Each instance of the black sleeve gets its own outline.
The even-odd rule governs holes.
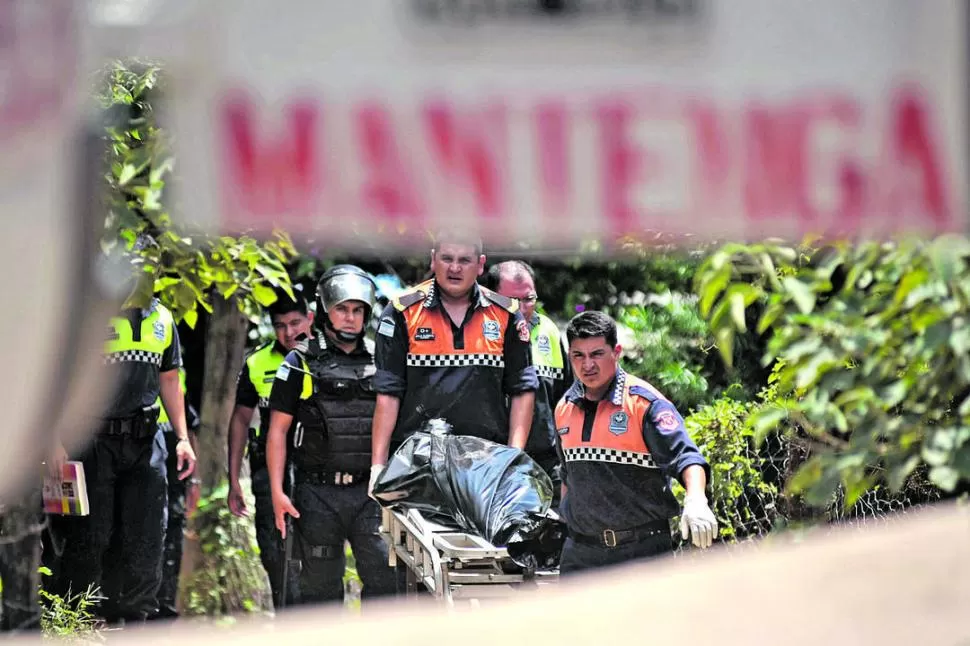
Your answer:
[[[172,332],[172,337],[169,346],[163,351],[160,369],[160,372],[166,372],[179,369],[182,365],[181,358],[180,343],[177,328],[173,321],[171,326]]]
[[[664,399],[655,399],[643,419],[643,437],[656,464],[671,478],[681,480],[681,474],[687,467],[695,464],[703,467],[710,483],[710,467],[687,432],[683,419],[672,403]]]
[[[298,355],[294,352],[290,352],[278,369],[273,384],[269,400],[269,409],[278,411],[293,415],[297,413],[304,389],[306,379],[311,378],[303,372],[304,368]]]
[[[237,376],[237,385],[235,401],[235,405],[250,408],[255,408],[258,406],[259,398],[255,385],[251,382],[248,367],[245,363]]]
[[[538,390],[538,378],[535,368],[532,363],[530,338],[528,325],[520,313],[516,313],[510,316],[508,325],[505,332],[504,355],[504,388],[506,393],[511,395]]]
[[[376,372],[374,380],[375,390],[379,393],[403,398],[407,385],[407,356],[409,348],[408,334],[404,315],[389,303],[383,310],[375,337],[375,360]]]

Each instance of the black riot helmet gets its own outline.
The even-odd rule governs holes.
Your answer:
[[[347,264],[342,264],[329,268],[320,279],[317,286],[317,317],[323,321],[323,325],[342,341],[348,343],[357,341],[362,337],[376,300],[377,288],[373,276],[356,266]],[[335,330],[330,322],[329,313],[330,308],[349,300],[359,301],[365,304],[364,328],[359,334],[353,335]]]

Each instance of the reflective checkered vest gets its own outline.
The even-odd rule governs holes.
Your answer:
[[[612,399],[599,401],[589,438],[583,438],[584,408],[563,398],[556,407],[556,427],[568,470],[569,463],[587,461],[637,466],[649,469],[657,469],[644,439],[642,430],[644,418],[648,414],[652,401],[644,393],[656,393],[655,389],[646,382],[620,370]]]
[[[173,340],[174,321],[171,312],[155,299],[136,330],[127,318],[119,316],[110,317],[109,326],[109,334],[104,346],[104,362],[108,365],[129,362],[148,363],[160,368],[164,351],[169,347]]]

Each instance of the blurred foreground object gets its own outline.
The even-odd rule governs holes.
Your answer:
[[[713,548],[700,559],[685,562],[673,559],[598,573],[539,589],[543,591],[472,612],[446,612],[442,606],[389,602],[356,616],[340,610],[295,610],[270,622],[245,622],[231,628],[185,624],[125,632],[112,636],[112,644],[263,645],[270,633],[277,643],[384,643],[426,645],[430,635],[459,635],[463,646],[494,644],[513,636],[528,644],[633,644],[646,630],[657,643],[682,643],[685,621],[702,608],[704,616],[690,621],[691,644],[816,646],[820,644],[943,645],[964,644],[970,634],[965,611],[970,597],[970,516],[965,506],[939,506],[866,531],[837,531],[828,536],[815,535],[796,543],[762,544],[760,548],[734,555]],[[757,627],[740,618],[753,617]]]
[[[879,13],[863,2],[723,0],[619,3],[437,2],[426,0],[362,0],[352,3],[288,2],[284,13],[272,2],[170,0],[155,32],[175,89],[170,98],[187,201],[182,217],[229,233],[252,227],[267,235],[275,224],[299,235],[325,236],[331,246],[356,249],[427,248],[426,231],[444,222],[481,233],[489,245],[531,242],[540,247],[575,248],[590,237],[608,241],[649,230],[728,238],[797,237],[808,232],[848,235],[932,234],[966,228],[966,5],[956,0],[882,2]]]
[[[23,484],[27,469],[36,469],[48,453],[56,430],[60,430],[69,441],[78,441],[88,429],[108,383],[78,377],[91,374],[100,363],[100,348],[110,307],[94,277],[97,230],[103,217],[96,204],[101,153],[99,133],[86,130],[82,112],[86,45],[84,2],[76,0],[3,0],[0,4],[0,176],[0,261],[6,281],[4,295],[7,326],[0,336],[0,356],[9,368],[0,399],[5,415],[3,438],[5,449],[0,459],[0,491],[15,497],[10,488]],[[39,470],[29,474],[39,479]]]

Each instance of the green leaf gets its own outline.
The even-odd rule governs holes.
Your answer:
[[[734,328],[725,325],[724,327],[717,329],[714,333],[719,352],[728,368],[733,367],[733,352],[735,332]]]
[[[905,485],[907,479],[920,463],[920,455],[911,455],[902,463],[894,467],[889,470],[886,479],[888,485],[893,492],[898,492],[902,490]]]
[[[195,329],[196,324],[198,319],[198,314],[197,309],[193,309],[185,312],[183,319],[190,329]]]
[[[932,468],[929,472],[929,478],[931,482],[941,489],[948,492],[955,489],[960,479],[960,474],[954,467],[944,465]]]
[[[124,164],[117,175],[117,182],[119,186],[124,186],[130,182],[134,178],[137,173],[137,168],[131,164]]]
[[[784,302],[776,301],[770,304],[765,310],[760,319],[757,328],[757,333],[762,334],[768,330],[777,319],[785,310]]]
[[[254,298],[258,304],[264,307],[268,306],[277,300],[276,292],[270,287],[257,283],[252,286],[252,293]]]
[[[727,286],[731,278],[732,268],[730,264],[724,264],[712,274],[708,275],[701,285],[700,293],[699,310],[701,314],[705,318],[709,316],[712,306],[720,296]]]
[[[782,421],[788,418],[789,412],[787,408],[776,406],[766,406],[758,411],[749,418],[749,423],[754,431],[756,443],[760,444],[769,433],[775,430]]]
[[[816,295],[812,292],[810,287],[796,278],[790,276],[784,278],[782,282],[785,288],[802,314],[810,314],[814,308],[816,300]]]
[[[741,332],[746,332],[745,309],[745,299],[744,295],[739,289],[730,293],[730,309],[732,319],[738,331]]]

